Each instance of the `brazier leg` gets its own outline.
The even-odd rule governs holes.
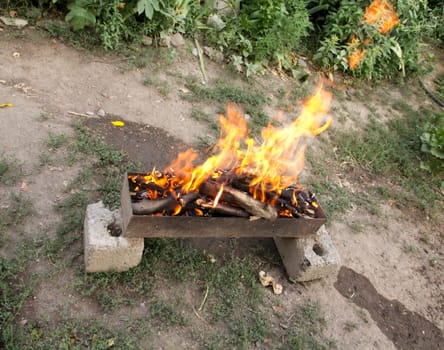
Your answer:
[[[121,221],[119,209],[113,212],[104,207],[102,201],[88,205],[86,211],[84,226],[84,254],[85,268],[86,272],[125,271],[138,265],[141,260],[144,247],[144,238],[127,238],[118,236],[113,236],[113,232],[120,227],[121,232]],[[116,231],[116,235],[120,233]]]
[[[340,258],[338,253],[325,226],[321,227],[314,236],[310,236],[306,238],[274,238],[274,240],[288,275],[292,279],[299,282],[314,280],[336,273],[340,262]]]

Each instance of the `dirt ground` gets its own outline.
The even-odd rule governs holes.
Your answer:
[[[71,123],[79,117],[68,113],[92,114],[85,123],[103,136],[105,140],[123,149],[132,157],[141,161],[145,171],[156,165],[163,167],[180,151],[198,142],[198,137],[208,133],[207,126],[190,117],[193,104],[179,97],[184,87],[176,84],[171,76],[166,76],[170,85],[168,97],[163,96],[154,87],[142,85],[149,72],[145,69],[121,69],[126,64],[115,57],[102,57],[86,51],[73,49],[54,39],[43,38],[31,28],[27,28],[23,37],[16,38],[8,34],[6,29],[0,33],[0,103],[12,103],[14,107],[0,109],[0,153],[17,158],[23,165],[28,193],[35,203],[36,215],[26,224],[30,227],[46,226],[49,231],[59,218],[52,207],[61,197],[66,186],[77,173],[78,167],[47,166],[37,172],[39,156],[47,151],[45,142],[50,134],[72,134]],[[443,277],[444,255],[441,243],[442,227],[430,220],[419,220],[387,203],[381,203],[381,216],[373,216],[356,207],[338,218],[332,218],[328,229],[340,254],[342,267],[338,274],[321,280],[303,284],[292,284],[287,281],[282,266],[277,266],[274,272],[284,284],[284,293],[280,299],[284,306],[289,308],[306,299],[318,302],[327,318],[327,336],[336,340],[339,349],[437,349],[444,346],[444,281]],[[65,292],[63,286],[67,282],[62,279],[52,286],[42,286],[34,292],[28,317],[40,318],[55,315],[60,304],[72,304],[73,312],[94,318],[99,311],[82,298]],[[201,79],[198,60],[182,51],[176,60],[168,69],[182,75],[193,75]],[[210,81],[223,73],[225,68],[208,61],[207,69]],[[109,123],[113,119],[125,120],[127,124],[122,128],[115,128]],[[366,109],[353,99],[346,102],[349,109]],[[35,262],[35,272],[46,269],[42,263]],[[350,223],[357,223],[362,229],[358,232],[352,230]],[[102,108],[108,115],[99,118],[95,113]],[[11,254],[7,244],[0,252],[5,255]],[[0,195],[4,198],[10,189],[2,188]],[[166,348],[174,348],[165,335]],[[406,253],[406,247],[416,247],[413,253]],[[45,121],[39,120],[42,114],[49,116]],[[382,103],[375,107],[382,110],[386,107]],[[276,75],[269,78],[279,80]]]

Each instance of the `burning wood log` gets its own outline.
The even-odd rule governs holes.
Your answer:
[[[134,202],[131,204],[133,213],[137,215],[146,215],[158,213],[162,213],[164,211],[168,212],[169,211],[173,211],[179,204],[174,198],[170,197],[168,198],[158,199],[154,200],[144,199],[138,202]]]
[[[146,215],[159,213],[166,212],[171,212],[178,209],[178,206],[185,208],[192,202],[197,199],[199,195],[196,193],[189,193],[176,200],[175,198],[171,197],[160,199],[151,200],[147,199],[143,199],[140,201],[132,203],[132,209],[134,214],[139,215]]]
[[[278,215],[276,209],[271,206],[267,203],[263,203],[255,199],[248,194],[230,187],[226,186],[223,190],[222,194],[220,198],[222,201],[236,204],[242,208],[247,212],[253,216],[255,216],[269,220],[273,220],[277,219]],[[221,185],[215,182],[206,181],[201,185],[199,189],[200,193],[214,198],[219,193]]]
[[[199,194],[195,192],[191,192],[182,196],[179,200],[180,205],[184,208],[187,208],[188,205],[194,201],[199,197]]]

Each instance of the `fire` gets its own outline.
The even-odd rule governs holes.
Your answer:
[[[304,166],[304,157],[307,139],[319,134],[328,128],[332,119],[326,116],[331,99],[331,94],[327,92],[320,86],[314,96],[307,100],[304,105],[301,114],[289,125],[280,128],[270,124],[261,131],[262,142],[258,142],[254,139],[248,136],[248,130],[247,123],[240,110],[232,104],[228,104],[226,116],[221,115],[219,119],[221,127],[221,136],[214,149],[215,154],[194,168],[192,164],[198,156],[193,150],[189,150],[179,155],[175,161],[166,169],[164,173],[172,172],[176,177],[175,186],[181,186],[184,193],[196,191],[203,182],[210,178],[216,179],[222,176],[242,176],[250,178],[249,189],[255,198],[266,202],[265,192],[272,191],[278,193],[283,189],[298,182],[298,176]]]
[[[363,19],[363,22],[371,25],[379,25],[377,30],[382,34],[386,35],[400,22],[397,14],[392,5],[386,0],[374,0],[366,9]],[[351,70],[353,70],[357,68],[365,56],[366,50],[360,47],[356,48],[359,44],[359,41],[354,34],[349,44],[349,45],[355,48],[348,57],[348,64]],[[370,44],[372,40],[371,38],[367,38],[362,42],[366,46]]]

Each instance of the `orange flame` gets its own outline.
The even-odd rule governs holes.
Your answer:
[[[255,198],[265,201],[265,191],[275,191],[279,193],[284,188],[296,183],[299,174],[303,168],[307,139],[321,133],[331,125],[331,118],[326,116],[331,99],[331,94],[323,90],[321,85],[314,96],[305,102],[302,112],[291,124],[281,128],[269,124],[261,133],[262,142],[258,143],[255,139],[248,137],[247,123],[240,110],[232,104],[228,104],[226,116],[220,115],[221,136],[215,147],[215,154],[196,167],[191,166],[193,162],[198,156],[192,149],[181,154],[165,171],[173,170],[178,180],[177,185],[181,185],[184,193],[197,190],[202,183],[209,178],[215,178],[221,176],[220,169],[227,169],[230,174],[245,175],[251,178],[250,189]]]

